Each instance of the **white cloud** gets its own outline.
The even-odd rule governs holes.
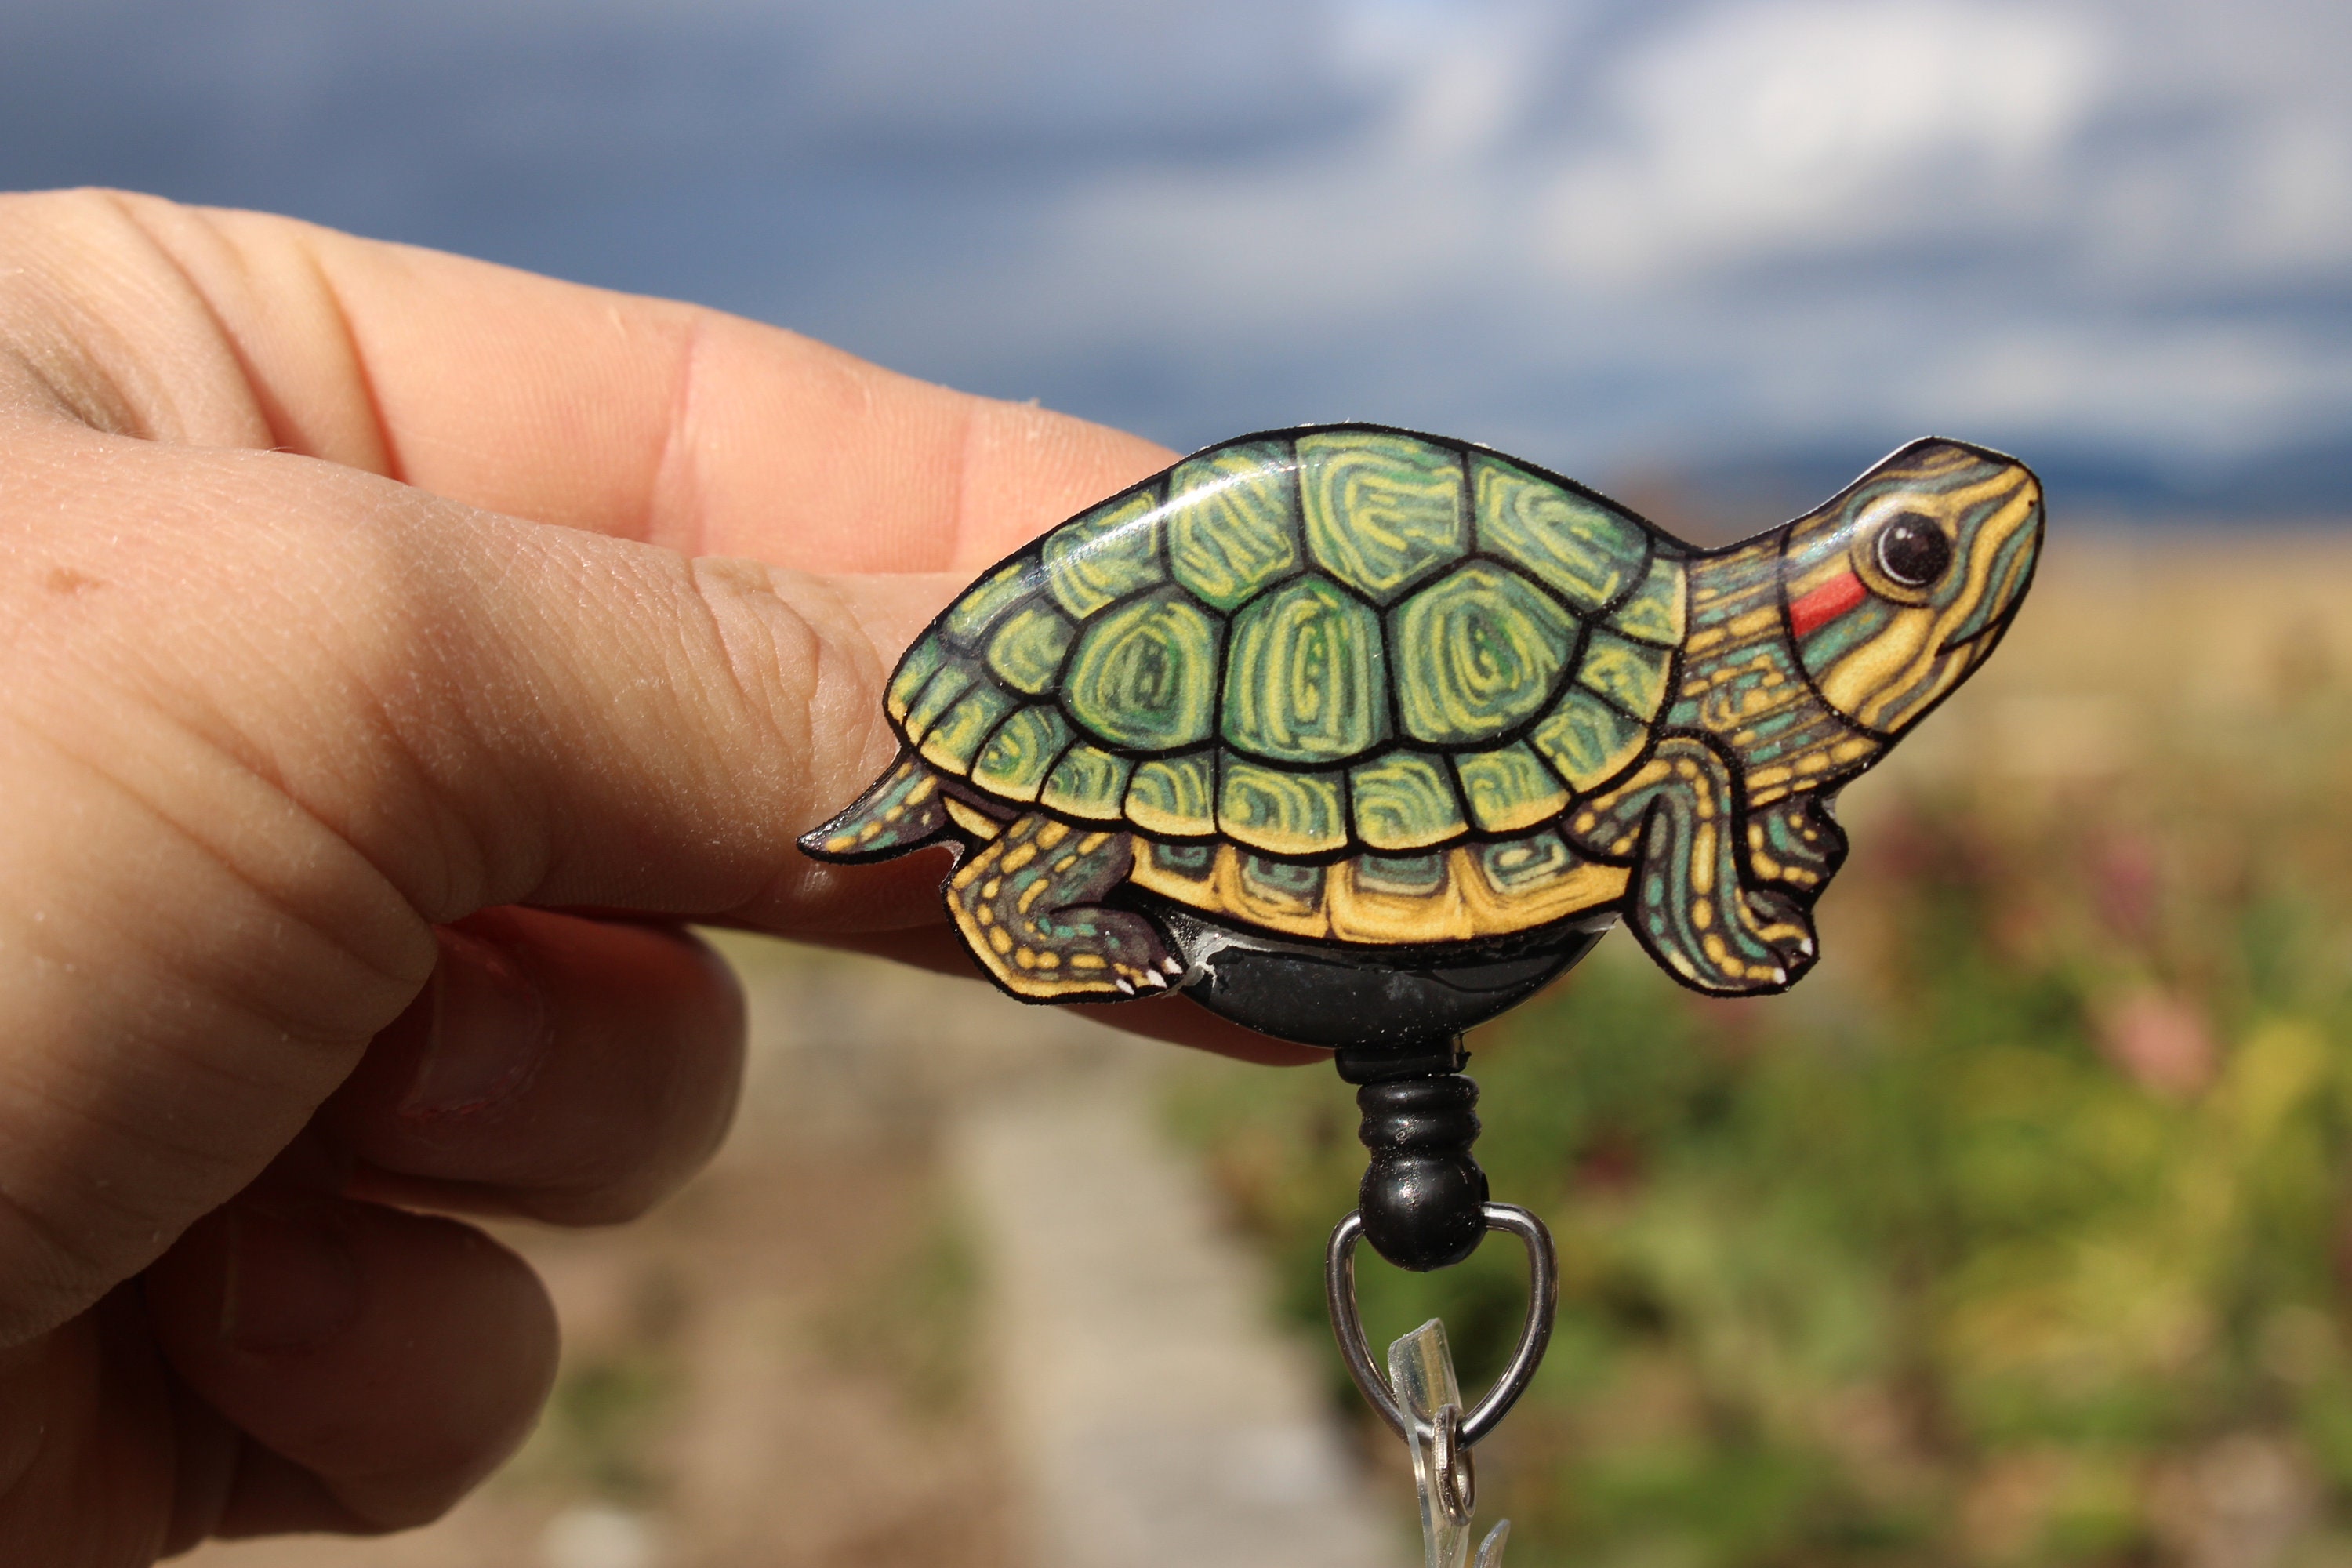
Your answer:
[[[1206,440],[1244,421],[1361,415],[1453,429],[1597,468],[1612,454],[1886,436],[1889,422],[2028,446],[2036,431],[2181,450],[2251,450],[2294,435],[2351,431],[2352,214],[2352,5],[2333,0],[1217,0],[1161,8],[1058,0],[423,0],[394,9],[274,0],[29,0],[0,9],[0,153],[21,180],[106,179],[261,205],[769,315],[921,373]]]
[[[2352,363],[2327,347],[2273,326],[2193,322],[2168,326],[2043,323],[2031,329],[2010,328],[1964,344],[1896,392],[1897,403],[1920,411],[2119,444],[2149,444],[2181,460],[2220,458],[2268,445],[2323,436],[2352,409]]]
[[[2050,159],[2095,107],[2100,51],[2096,35],[2079,19],[2053,11],[1931,0],[1784,0],[1718,7],[1663,36],[1622,67],[1614,85],[1619,118],[1601,147],[1572,154],[1548,194],[1550,251],[1570,276],[1610,283],[1677,278],[1696,269],[1938,232],[2048,209]]]

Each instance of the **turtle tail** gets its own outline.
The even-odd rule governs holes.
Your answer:
[[[814,858],[842,863],[859,863],[890,858],[911,851],[939,837],[950,827],[937,776],[910,752],[902,752],[897,763],[839,816],[799,839],[800,848]]]

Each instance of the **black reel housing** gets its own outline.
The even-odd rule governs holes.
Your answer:
[[[1358,1088],[1360,1139],[1371,1154],[1358,1196],[1365,1238],[1389,1262],[1417,1272],[1444,1268],[1468,1258],[1484,1237],[1488,1183],[1470,1151],[1479,1131],[1476,1085],[1461,1072],[1468,1059],[1460,1034],[1528,998],[1586,955],[1613,922],[1612,918],[1535,931],[1484,943],[1348,952],[1234,929],[1168,905],[1151,910],[1189,965],[1179,989],[1220,1016],[1279,1038],[1334,1048],[1339,1076]]]

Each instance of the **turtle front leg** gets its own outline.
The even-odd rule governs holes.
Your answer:
[[[1822,795],[1807,794],[1789,796],[1749,811],[1746,833],[1748,865],[1753,876],[1761,881],[1780,884],[1809,907],[1843,862],[1849,850],[1846,836],[1829,812]]]
[[[1125,832],[1079,830],[1044,816],[1028,814],[1015,820],[953,873],[945,893],[950,912],[966,944],[1001,986],[1031,1001],[1066,1001],[1139,994],[1160,988],[1182,970],[1150,921],[1139,914],[1105,908],[1099,901],[1129,877],[1134,843]]]
[[[1572,825],[1577,838],[1603,854],[1634,858],[1629,894],[1631,922],[1639,940],[1659,963],[1696,989],[1719,995],[1781,990],[1812,963],[1817,950],[1806,906],[1784,886],[1758,882],[1751,874],[1735,818],[1736,782],[1727,761],[1713,747],[1696,738],[1676,735],[1662,742],[1649,762],[1623,784],[1575,815]]]

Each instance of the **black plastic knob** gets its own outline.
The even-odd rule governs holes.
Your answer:
[[[1470,1152],[1481,1127],[1474,1110],[1479,1093],[1475,1083],[1456,1072],[1388,1079],[1365,1084],[1359,1089],[1360,1137],[1371,1154],[1358,1194],[1365,1237],[1386,1260],[1409,1270],[1427,1271],[1460,1263],[1475,1250],[1486,1233],[1482,1209],[1488,1197],[1488,1181]]]

